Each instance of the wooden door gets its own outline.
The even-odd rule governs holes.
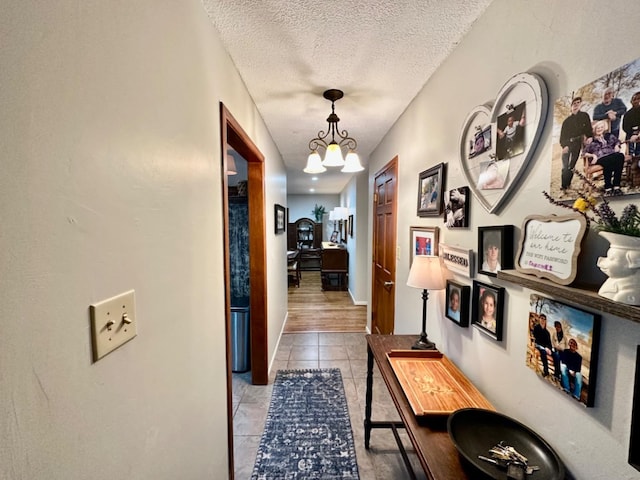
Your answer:
[[[396,157],[375,175],[374,187],[373,224],[373,257],[372,314],[372,333],[383,334],[392,334],[394,330],[396,251],[396,241],[397,165],[398,158]]]

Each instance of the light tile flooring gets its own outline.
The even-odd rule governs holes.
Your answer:
[[[234,374],[233,380],[235,480],[248,480],[251,476],[270,401],[273,382],[277,369],[336,368],[340,368],[350,413],[359,470],[361,480],[391,480],[409,478],[391,431],[386,429],[372,431],[370,449],[365,451],[363,425],[365,405],[367,348],[364,333],[299,333],[283,335],[271,370],[269,386],[255,386],[250,384],[250,374]],[[398,415],[376,367],[374,373],[372,420],[399,420]],[[419,480],[426,478],[405,434],[400,432]]]

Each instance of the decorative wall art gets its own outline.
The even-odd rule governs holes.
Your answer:
[[[528,326],[528,345],[526,357],[526,365],[533,370],[549,384],[564,392],[587,407],[592,407],[594,403],[600,328],[600,320],[599,316],[533,293],[530,297],[530,308]]]
[[[548,216],[534,215],[526,217],[522,227],[522,236],[516,256],[515,269],[523,273],[532,274],[538,277],[548,279],[562,285],[569,285],[575,280],[578,256],[581,250],[581,244],[586,228],[586,220],[582,215],[573,214],[561,216]]]
[[[496,213],[515,189],[527,166],[534,152],[543,129],[548,105],[547,87],[540,76],[529,73],[520,73],[508,80],[499,91],[494,105],[483,105],[475,107],[465,119],[460,140],[460,158],[463,172],[475,197],[489,213]]]
[[[419,217],[438,216],[442,214],[442,203],[444,184],[444,163],[441,163],[424,171],[419,174],[417,206],[417,214]]]
[[[473,285],[472,308],[472,324],[482,332],[497,341],[502,341],[503,322],[504,288],[493,285],[482,283],[474,280]]]
[[[350,237],[353,237],[353,229],[354,217],[352,213],[348,218],[348,233]]]
[[[461,327],[468,327],[469,321],[469,307],[470,287],[451,280],[447,280],[446,285],[446,301],[445,316]]]
[[[284,207],[278,204],[274,204],[275,227],[275,234],[283,233],[285,230],[285,218],[286,212]]]
[[[472,277],[474,272],[473,263],[473,250],[440,243],[440,255],[446,268],[451,271],[459,274],[468,278]]]
[[[429,255],[438,256],[438,247],[439,227],[424,227],[412,226],[410,229],[410,266],[413,262],[414,255]]]
[[[640,59],[637,59],[577,89],[570,95],[558,99],[554,105],[553,122],[550,195],[557,200],[575,200],[584,188],[583,181],[571,172],[573,167],[602,188],[621,187],[621,195],[640,194],[640,168],[638,162],[640,155],[640,142],[628,142],[631,138],[639,140],[636,136],[640,133]],[[611,152],[599,148],[599,144],[592,141],[587,145],[586,139],[594,134],[599,135],[597,129],[602,133],[602,142],[618,146],[612,155],[603,155]],[[605,186],[605,175],[609,178]]]
[[[478,227],[478,273],[482,273],[491,276],[496,277],[499,270],[513,269],[513,225],[498,226]]]
[[[470,191],[468,186],[464,186],[446,191],[444,195],[444,202],[445,206],[444,211],[444,221],[447,228],[453,228],[468,227],[469,216]]]

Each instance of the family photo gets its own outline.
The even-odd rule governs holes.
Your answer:
[[[589,187],[581,178],[574,174],[574,170],[579,172],[598,187],[605,196],[620,196],[640,193],[640,58],[615,70],[574,91],[572,95],[561,98],[555,102],[552,141],[552,155],[550,195],[559,200],[573,200],[578,198],[578,193],[588,191]]]
[[[594,399],[599,333],[599,316],[552,300],[536,294],[531,294],[530,299],[528,342],[526,365],[552,385],[586,406],[593,406]]]

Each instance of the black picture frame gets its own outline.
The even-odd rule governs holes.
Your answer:
[[[486,335],[497,341],[502,341],[504,308],[504,304],[505,288],[473,280],[472,313],[472,325]],[[493,297],[493,318],[484,318],[484,307],[485,303],[489,305]]]
[[[446,191],[444,195],[444,222],[447,228],[467,228],[469,225],[469,206],[471,199],[471,194],[469,186],[464,186]]]
[[[528,339],[526,365],[548,384],[587,407],[593,407],[596,388],[601,317],[597,314],[536,294],[531,294],[527,333]],[[553,336],[557,331],[562,331],[562,339]],[[575,347],[570,347],[573,342]]]
[[[469,326],[469,301],[471,288],[467,285],[462,284],[448,279],[446,282],[446,292],[445,315],[447,318],[459,326],[465,328]],[[453,307],[454,303],[452,302],[457,294],[458,300],[457,312]]]
[[[629,452],[628,463],[636,469],[640,471],[640,346],[638,344],[636,354],[636,366],[635,371],[634,394],[632,408],[631,426],[630,433]]]
[[[351,213],[348,218],[348,233],[350,237],[353,237],[353,229],[354,217]]]
[[[276,203],[274,206],[274,214],[275,234],[284,233],[286,225],[285,220],[286,222],[286,214],[285,207]]]
[[[442,214],[442,204],[443,192],[445,187],[444,182],[444,163],[441,163],[419,173],[417,204],[417,216],[421,217],[438,216]]]
[[[501,226],[496,226],[478,227],[478,268],[477,272],[490,276],[496,277],[499,270],[513,269],[514,263],[514,225],[503,225]],[[492,264],[494,259],[489,258],[488,249],[497,246],[497,259],[498,263],[494,268]]]

